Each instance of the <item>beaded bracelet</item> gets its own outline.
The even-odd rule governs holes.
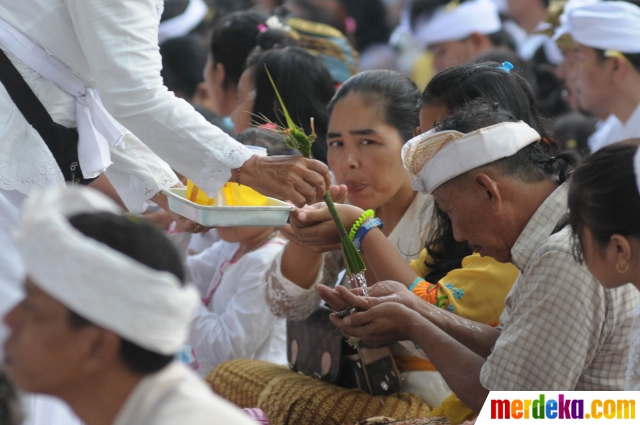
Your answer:
[[[375,214],[373,210],[369,209],[370,210],[367,210],[357,219],[353,225],[350,230],[349,236],[352,241],[353,241],[357,232],[362,225],[367,219],[374,218]]]

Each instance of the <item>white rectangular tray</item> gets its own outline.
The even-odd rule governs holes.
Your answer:
[[[292,207],[288,204],[279,200],[267,197],[267,205],[258,207],[252,206],[205,206],[194,203],[186,198],[187,188],[174,188],[167,190],[163,190],[168,199],[169,209],[204,226],[211,227],[247,227],[251,226],[268,227],[280,227],[286,224]]]

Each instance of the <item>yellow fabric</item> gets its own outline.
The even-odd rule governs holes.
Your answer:
[[[472,419],[478,415],[463,404],[454,393],[452,394],[444,400],[440,406],[439,406],[426,416],[446,416],[448,421],[452,425],[462,424],[464,421]]]
[[[499,318],[504,308],[504,301],[519,273],[517,268],[512,263],[500,263],[490,257],[482,257],[478,254],[473,254],[462,259],[462,268],[453,270],[437,283],[437,298],[434,294],[434,285],[424,282],[415,286],[413,292],[427,301],[460,316],[477,322],[495,326],[499,324]],[[470,418],[474,417],[475,413],[461,402],[453,393],[439,406],[431,414],[435,416],[445,415],[451,424],[459,424]],[[409,264],[419,276],[426,276],[430,271],[425,262],[428,256],[427,250],[423,249],[418,258]]]
[[[482,257],[478,254],[473,254],[462,259],[462,268],[453,270],[438,282],[438,293],[436,305],[457,315],[477,322],[495,326],[499,323],[499,318],[504,308],[504,301],[518,274],[518,270],[512,263],[500,263],[489,257]],[[424,249],[417,260],[413,260],[410,265],[418,275],[425,276],[428,269],[424,263],[428,252]],[[425,289],[419,287],[418,292]]]

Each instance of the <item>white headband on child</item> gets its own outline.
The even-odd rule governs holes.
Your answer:
[[[624,1],[603,1],[593,4],[574,8],[568,13],[566,26],[573,39],[578,43],[593,48],[603,50],[611,50],[628,54],[640,53],[640,7]]]
[[[179,279],[171,273],[152,269],[92,238],[86,236],[72,226],[67,219],[78,214],[106,212],[120,214],[120,209],[110,200],[95,190],[87,188],[61,188],[49,190],[41,195],[26,199],[21,215],[24,227],[17,235],[18,246],[26,265],[27,274],[34,284],[75,312],[97,325],[113,331],[123,338],[153,352],[168,355],[175,354],[186,339],[189,324],[200,300],[197,290],[191,286],[181,287]]]
[[[412,186],[415,190],[425,193],[431,193],[445,182],[476,168],[513,155],[526,146],[540,140],[539,134],[524,122],[507,122],[494,125],[466,134],[455,131],[448,131],[436,132],[432,130],[416,137],[407,142],[402,149],[402,158],[405,167],[412,177]]]
[[[438,43],[462,40],[474,33],[489,34],[499,31],[502,27],[497,6],[492,0],[472,0],[460,3],[453,1],[447,5],[438,8],[432,16],[418,19],[415,25],[414,38],[422,48]]]
[[[183,13],[160,23],[158,29],[158,42],[159,44],[168,39],[186,35],[200,24],[206,16],[208,12],[208,7],[204,1],[205,0],[191,0]]]

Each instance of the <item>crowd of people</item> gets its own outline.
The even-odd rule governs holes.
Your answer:
[[[10,425],[273,424],[461,424],[474,422],[491,391],[640,391],[640,189],[640,2],[611,0],[24,0],[0,3],[0,349],[0,423]],[[292,204],[287,225],[209,228],[171,210],[165,190],[195,185],[213,198],[226,183],[243,185]],[[309,159],[288,144],[283,103],[300,131],[316,137]],[[336,213],[367,267],[360,277],[348,274]],[[326,192],[334,201],[335,211],[322,199]]]

